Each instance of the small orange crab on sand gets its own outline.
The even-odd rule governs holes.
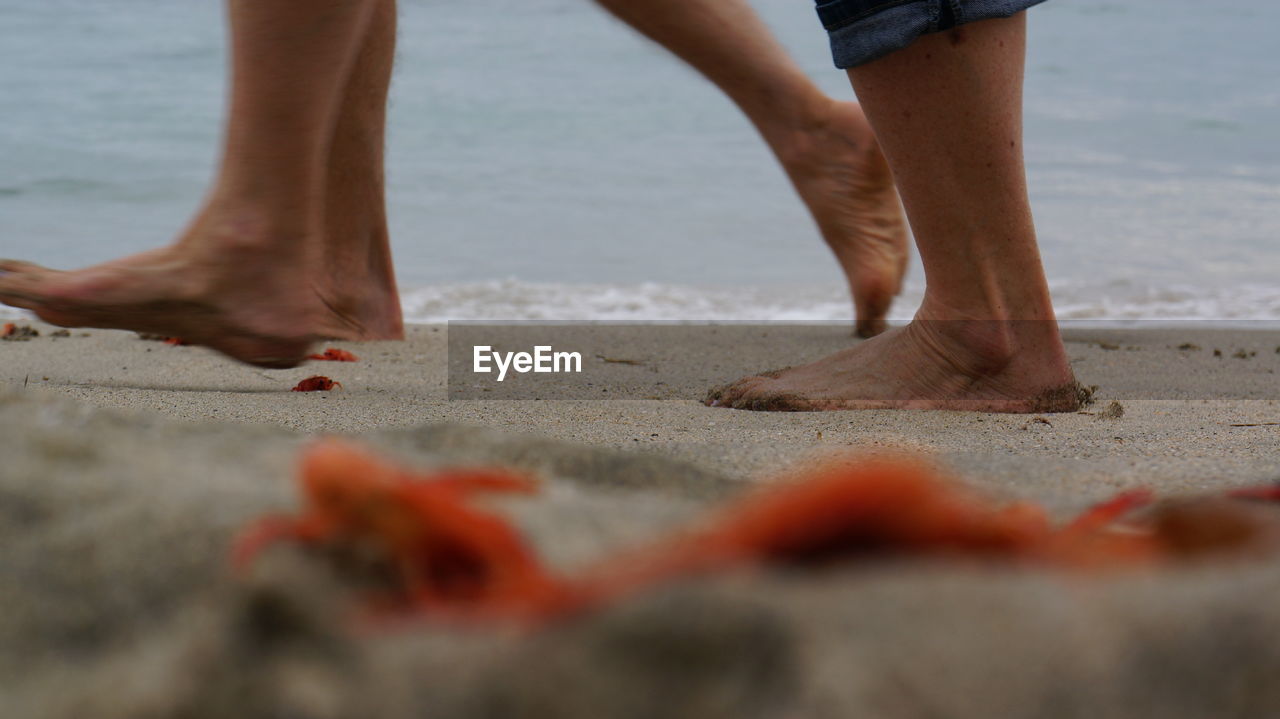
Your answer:
[[[342,384],[325,376],[317,375],[301,380],[298,384],[293,387],[291,391],[297,392],[330,391],[336,387],[341,388]]]
[[[470,505],[469,500],[482,493],[533,493],[537,485],[525,477],[500,470],[457,470],[421,473],[403,469],[344,441],[326,440],[304,451],[299,478],[307,506],[301,515],[263,519],[240,536],[233,554],[234,563],[243,568],[266,544],[287,539],[305,543],[362,543],[373,548],[391,567],[406,606],[436,615],[462,619],[495,616],[534,616],[552,612],[564,590],[564,585],[548,574],[516,531],[504,519]]]
[[[355,362],[359,361],[358,357],[352,353],[338,348],[327,348],[322,353],[309,355],[307,359],[322,361]]]

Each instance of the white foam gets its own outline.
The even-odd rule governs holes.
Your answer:
[[[1280,319],[1280,285],[1243,284],[1228,288],[1200,287],[1181,285],[1151,286],[1129,281],[1115,281],[1102,284],[1076,282],[1055,283],[1053,290],[1056,313],[1060,319],[1079,320],[1215,321],[1219,322],[1242,323],[1263,321],[1273,323]]]
[[[538,283],[508,280],[438,285],[407,291],[403,297],[406,320],[421,323],[457,320],[728,321],[852,321],[852,307],[844,288],[835,286],[777,287],[699,287],[649,283],[630,285],[589,285]],[[1242,285],[1228,289],[1184,286],[1150,286],[1128,281],[1093,283],[1064,281],[1052,283],[1057,317],[1068,321],[1227,321],[1231,322],[1280,321],[1280,286]],[[891,321],[910,320],[922,298],[922,287],[909,285],[890,313]]]
[[[441,322],[450,320],[657,321],[848,320],[853,313],[843,289],[825,287],[778,290],[750,288],[697,287],[652,283],[628,285],[591,285],[536,283],[508,280],[430,286],[403,293],[405,320],[413,322]]]
[[[630,284],[585,284],[537,283],[510,279],[479,282],[434,285],[405,291],[402,296],[406,322],[435,323],[452,320],[635,321],[852,321],[853,311],[844,287],[821,285],[798,287],[701,287],[654,283]],[[1280,322],[1280,286],[1250,285],[1222,288],[1170,285],[1154,286],[1128,281],[1096,283],[1063,280],[1051,284],[1058,319],[1078,322],[1141,321],[1173,322],[1210,321],[1233,323]],[[894,322],[911,319],[922,297],[922,287],[909,285],[895,302],[889,318]],[[0,318],[31,320],[32,313],[0,305]]]

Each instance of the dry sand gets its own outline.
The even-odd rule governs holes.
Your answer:
[[[641,364],[606,363],[621,383],[634,371],[674,378],[664,400],[446,401],[443,327],[413,327],[405,343],[345,345],[363,359],[271,373],[239,366],[198,348],[172,347],[105,330],[54,338],[40,325],[41,338],[0,344],[0,716],[9,717],[1016,717],[1260,717],[1280,714],[1280,564],[1274,561],[1086,579],[1038,572],[903,564],[799,574],[740,574],[668,587],[564,627],[528,636],[414,625],[376,636],[353,636],[336,617],[340,589],[296,552],[273,552],[250,580],[231,580],[224,564],[230,537],[247,519],[296,506],[290,466],[297,448],[314,432],[348,433],[421,465],[495,461],[536,471],[548,481],[543,496],[502,505],[550,562],[566,569],[678,526],[719,500],[831,450],[907,449],[928,455],[996,494],[1035,500],[1064,515],[1119,489],[1142,484],[1173,495],[1280,480],[1280,360],[1277,332],[1185,330],[1099,330],[1068,333],[1069,349],[1081,381],[1100,386],[1092,413],[1034,417],[942,412],[749,413],[703,407],[704,376],[723,380],[832,351],[850,342],[842,328],[813,328],[784,343],[729,327],[717,348],[618,346],[609,353]],[[343,391],[288,393],[295,381],[318,372],[342,381]],[[1123,417],[1103,415],[1112,400],[1122,403]]]

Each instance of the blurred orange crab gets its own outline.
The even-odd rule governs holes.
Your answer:
[[[284,539],[310,544],[366,543],[387,562],[406,603],[417,609],[464,616],[540,612],[554,603],[561,587],[543,568],[518,533],[504,519],[470,505],[468,500],[482,493],[532,493],[537,487],[529,478],[499,470],[458,470],[412,473],[346,442],[327,440],[308,448],[302,456],[299,478],[307,506],[299,516],[264,518],[241,534],[233,554],[234,563],[243,568],[266,545]]]
[[[1144,517],[1129,519],[1137,510],[1153,504],[1150,491],[1131,490],[1093,507],[1059,529],[1034,503],[998,503],[918,462],[902,460],[833,464],[795,481],[753,493],[682,532],[638,550],[608,556],[584,572],[566,578],[549,571],[509,521],[473,505],[476,496],[487,493],[533,493],[537,487],[529,478],[497,470],[457,470],[423,473],[404,469],[349,443],[327,439],[304,452],[299,475],[307,507],[299,516],[268,518],[250,527],[237,543],[233,558],[243,568],[266,544],[285,539],[308,544],[371,545],[390,567],[405,609],[438,617],[546,620],[596,608],[669,580],[745,566],[800,566],[911,557],[962,558],[1083,570],[1147,566],[1195,557],[1273,551],[1280,543],[1276,513],[1244,499],[1277,499],[1275,489],[1238,490],[1226,496],[1155,504]]]

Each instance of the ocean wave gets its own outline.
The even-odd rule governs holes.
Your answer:
[[[1094,284],[1078,282],[1054,283],[1053,292],[1056,314],[1060,320],[1143,320],[1166,321],[1274,322],[1280,319],[1280,285],[1242,284],[1229,288],[1174,285],[1151,286],[1129,281],[1118,281]]]
[[[838,288],[802,288],[700,287],[650,283],[628,285],[532,283],[510,279],[481,282],[428,286],[402,294],[406,321],[417,322],[440,322],[449,320],[640,321],[823,321],[851,319],[852,307],[845,293]]]
[[[624,284],[538,283],[509,279],[436,285],[407,290],[401,294],[406,322],[436,323],[454,320],[577,321],[810,321],[815,322],[852,321],[853,311],[845,289],[835,286],[769,287],[702,287],[656,283]],[[1280,322],[1280,286],[1252,285],[1219,288],[1173,285],[1148,285],[1131,281],[1097,283],[1062,281],[1051,284],[1058,319],[1079,323],[1121,321],[1159,321]],[[922,299],[923,288],[909,284],[890,311],[890,321],[909,321]],[[0,318],[15,319],[32,318],[30,313],[0,305]]]
[[[627,285],[531,283],[511,279],[482,282],[450,284],[419,288],[403,293],[406,320],[421,323],[455,320],[731,321],[852,321],[853,310],[844,288],[833,286],[774,287],[700,287],[650,283]],[[1280,320],[1280,286],[1240,285],[1229,289],[1170,285],[1152,286],[1126,281],[1095,283],[1067,281],[1051,283],[1058,318],[1076,321],[1150,320],[1155,321],[1222,321],[1243,322]],[[923,296],[923,287],[909,285],[895,303],[889,319],[902,322],[911,319]]]

